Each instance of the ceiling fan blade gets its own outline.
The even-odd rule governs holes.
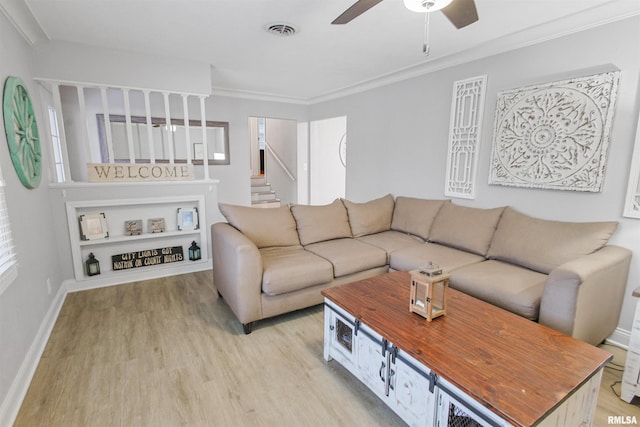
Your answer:
[[[349,22],[368,10],[383,0],[359,0],[350,7],[333,21],[332,24],[345,24]]]
[[[449,19],[454,26],[459,29],[467,26],[479,20],[474,0],[454,0],[451,4],[441,10],[445,16]]]

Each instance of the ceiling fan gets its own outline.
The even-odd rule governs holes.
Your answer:
[[[404,0],[405,6],[409,9],[418,12],[431,12],[439,10],[448,18],[455,27],[459,29],[478,21],[478,16],[474,1],[475,0]],[[358,0],[350,7],[333,21],[332,24],[346,24],[382,1],[383,0]]]

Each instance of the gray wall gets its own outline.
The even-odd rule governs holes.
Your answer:
[[[455,202],[480,207],[509,205],[534,216],[563,220],[619,220],[620,227],[612,242],[633,249],[634,256],[627,294],[620,323],[621,329],[630,330],[635,301],[630,292],[640,281],[640,221],[621,218],[639,109],[640,47],[640,17],[630,19],[488,58],[453,67],[382,88],[311,106],[215,96],[206,100],[209,119],[230,122],[230,166],[211,166],[211,177],[219,180],[218,195],[220,201],[248,205],[250,201],[250,157],[248,122],[249,116],[291,119],[304,122],[346,115],[349,131],[347,183],[347,198],[362,201],[388,193],[433,198],[443,198],[445,167],[452,83],[457,80],[483,74],[488,74],[488,88],[477,179],[477,199]],[[501,90],[586,74],[615,67],[623,70],[603,192],[595,194],[509,188],[487,185],[496,93]],[[19,264],[19,277],[0,297],[0,402],[0,424],[7,419],[6,409],[19,402],[8,401],[8,397],[20,395],[20,390],[9,390],[14,385],[23,386],[30,374],[26,370],[52,326],[62,301],[61,284],[68,276],[69,267],[62,271],[59,265],[67,265],[69,249],[57,246],[52,229],[65,228],[64,215],[53,215],[50,198],[58,193],[48,191],[46,180],[36,190],[27,190],[20,184],[9,159],[3,131],[0,137],[0,167],[7,185],[7,197]],[[34,76],[198,92],[210,87],[208,65],[193,63],[179,64],[167,58],[151,58],[66,44],[46,43],[30,48],[0,13],[0,73],[3,81],[9,75],[22,76],[34,100],[42,133],[47,128],[40,106]],[[48,160],[48,144],[43,144],[43,158]],[[50,172],[45,161],[43,180]],[[117,64],[120,69],[112,70],[105,64]],[[116,198],[117,194],[104,194],[104,198]],[[49,277],[52,290],[48,292],[46,282]]]
[[[475,200],[455,199],[456,203],[480,207],[510,205],[527,214],[550,219],[583,221],[616,220],[621,223],[611,242],[635,251],[619,327],[630,331],[636,301],[631,295],[632,289],[640,284],[640,221],[622,217],[639,108],[640,46],[640,16],[626,20],[435,72],[395,84],[312,106],[311,120],[344,114],[348,116],[347,175],[347,197],[356,200],[366,200],[388,193],[429,198],[443,198],[452,86],[455,81],[484,74],[488,75],[485,111],[477,174],[477,195]],[[488,185],[488,178],[497,91],[617,69],[622,70],[603,191],[599,193],[588,193],[514,188]],[[603,297],[606,297],[606,284],[603,284]]]
[[[207,101],[207,114],[211,120],[229,121],[230,149],[231,164],[223,166],[211,166],[210,171],[210,177],[220,180],[218,188],[218,197],[221,202],[244,205],[250,205],[250,177],[251,173],[250,160],[250,146],[248,117],[264,117],[295,120],[299,122],[304,122],[308,120],[308,107],[302,105],[217,96],[213,95]]]
[[[62,281],[59,265],[63,261],[56,250],[49,196],[47,185],[49,150],[46,142],[47,120],[41,109],[38,86],[32,81],[33,71],[30,48],[4,15],[0,13],[0,75],[2,86],[9,75],[20,77],[26,85],[33,103],[42,140],[43,158],[42,182],[38,188],[29,190],[22,186],[10,160],[4,128],[0,132],[0,166],[5,183],[6,198],[18,263],[18,277],[0,296],[0,412],[0,425],[6,420],[7,413],[12,411],[16,402],[7,400],[12,384],[21,385],[15,378],[29,380],[29,357],[38,352],[38,337],[48,336],[48,327],[52,326],[64,294],[58,294]],[[13,389],[12,395],[20,394],[21,390]],[[46,286],[47,278],[50,282],[51,293]]]

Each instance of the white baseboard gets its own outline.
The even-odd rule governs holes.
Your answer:
[[[606,344],[610,344],[627,350],[630,342],[630,338],[631,334],[630,331],[619,328],[616,329],[605,341]]]
[[[0,426],[9,426],[13,425],[42,355],[65,299],[67,292],[64,282],[60,287],[32,343],[16,376],[13,381],[5,399],[0,407]]]
[[[167,264],[150,269],[135,269],[112,273],[98,275],[84,280],[80,280],[70,279],[65,281],[64,284],[68,292],[74,292],[93,289],[158,278],[202,271],[212,269],[213,264],[211,259],[200,262],[186,263],[184,265],[177,267],[172,264]]]

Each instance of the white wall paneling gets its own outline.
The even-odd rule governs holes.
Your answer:
[[[475,185],[480,139],[482,132],[482,125],[487,76],[480,76],[454,82],[452,99],[447,159],[447,165],[445,181],[445,196],[474,199],[475,195]]]
[[[627,189],[624,212],[624,216],[631,218],[635,218],[640,219],[640,118],[639,116],[637,125],[635,142],[631,167]]]

